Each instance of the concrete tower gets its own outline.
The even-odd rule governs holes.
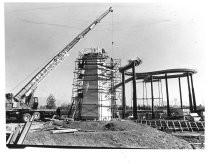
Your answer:
[[[78,117],[83,120],[98,120],[100,121],[111,120],[112,116],[112,109],[111,105],[113,100],[111,97],[113,97],[110,91],[111,86],[113,86],[117,68],[117,65],[114,60],[107,55],[104,49],[94,48],[89,49],[85,49],[84,53],[79,55],[79,57],[76,62],[76,69],[75,73],[76,75],[74,81],[74,85],[73,94],[77,101]]]

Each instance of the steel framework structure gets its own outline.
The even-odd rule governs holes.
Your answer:
[[[125,80],[125,78],[122,79],[122,82],[116,85],[112,88],[113,90],[121,86],[125,86],[125,83],[127,83],[131,81],[142,80],[143,83],[150,83],[151,85],[151,97],[152,107],[151,105],[152,111],[152,116],[153,120],[155,118],[154,109],[154,100],[155,98],[153,92],[154,87],[153,86],[154,82],[159,82],[157,81],[165,80],[166,93],[167,107],[167,115],[169,119],[171,116],[170,106],[169,101],[169,92],[168,79],[178,79],[179,87],[180,99],[181,109],[183,108],[182,101],[181,77],[186,77],[187,79],[188,90],[189,100],[189,104],[190,112],[193,113],[198,113],[197,109],[195,92],[194,88],[193,79],[193,74],[197,73],[197,71],[192,69],[180,68],[178,69],[170,69],[157,71],[149,72],[136,73],[134,72],[135,70],[131,72],[123,72],[123,77],[124,75],[133,76]],[[133,95],[133,103],[134,101],[136,106],[136,101],[137,97]],[[136,110],[135,108],[133,113],[135,116],[135,120],[137,117]],[[122,101],[122,106],[125,106],[125,97],[123,103]],[[123,96],[124,98],[125,96],[125,92],[122,92]],[[136,92],[136,90],[134,87],[133,92]],[[123,67],[127,69],[127,66]],[[135,85],[135,83],[132,84]]]

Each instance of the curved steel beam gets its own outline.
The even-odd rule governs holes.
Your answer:
[[[143,61],[139,58],[135,59],[137,60],[129,60],[129,62],[126,66],[122,67],[119,68],[119,70],[122,74],[122,72],[127,70],[128,69],[132,68],[133,64],[136,66],[139,66],[142,62]],[[132,72],[131,75],[129,76],[132,76]]]
[[[187,75],[187,73],[193,74],[197,73],[197,71],[193,69],[179,68],[181,69],[171,69],[156,71],[150,72],[136,73],[136,79],[138,80],[145,79],[145,81],[146,82],[150,82],[150,76],[153,76],[153,79],[157,80],[156,79],[160,80],[161,79],[165,79],[165,74],[172,74],[173,72],[173,75],[167,75],[168,80],[169,79],[171,78],[186,77]],[[114,90],[122,85],[122,83],[119,83],[113,87],[112,90]],[[125,83],[127,83],[131,81],[132,81],[133,77],[131,77],[127,79],[126,78]],[[130,72],[125,72],[126,75],[131,76],[132,76],[132,73]],[[161,75],[159,76],[156,75]],[[144,78],[148,78],[146,79]],[[157,76],[154,76],[155,75]]]
[[[179,68],[181,69],[171,69],[156,71],[149,72],[137,73],[136,74],[137,78],[139,76],[144,76],[159,75],[163,74],[176,73],[190,73],[194,74],[198,72],[197,71],[193,69]],[[129,76],[132,76],[132,74],[133,73],[129,72],[124,73]]]

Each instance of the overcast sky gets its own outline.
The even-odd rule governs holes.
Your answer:
[[[199,72],[194,76],[194,85],[198,104],[204,104],[204,71],[205,73],[204,63],[205,59],[203,43],[204,34],[202,30],[200,11],[195,6],[179,4],[163,4],[151,3],[147,4],[143,3],[135,4],[98,4],[94,3],[86,4],[82,3],[78,4],[64,3],[66,4],[58,3],[54,4],[50,3],[21,3],[17,4],[13,3],[5,3],[5,49],[6,71],[6,92],[10,92],[15,93],[25,85],[36,72],[72,40],[79,33],[100,15],[112,5],[114,13],[108,15],[69,52],[70,56],[41,82],[36,92],[37,97],[46,97],[51,93],[58,99],[64,102],[70,102],[71,98],[74,66],[74,62],[79,52],[84,50],[84,48],[97,47],[101,47],[108,51],[110,56],[114,58],[120,58],[122,61],[122,65],[125,65],[129,59],[138,57],[142,58],[143,62],[137,69],[136,72],[142,72],[176,68],[193,68]],[[178,99],[179,97],[177,80],[169,80],[170,100]],[[186,78],[182,78],[184,102],[188,103],[187,92]],[[130,104],[131,93],[130,88],[131,84],[127,84],[127,100]],[[114,44],[112,52],[112,35]],[[112,27],[112,16],[113,18],[113,30]]]

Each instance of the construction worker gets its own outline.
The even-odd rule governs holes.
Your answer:
[[[56,114],[59,119],[61,116],[61,111],[59,106],[56,111]]]

